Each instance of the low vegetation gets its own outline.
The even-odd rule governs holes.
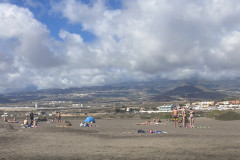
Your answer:
[[[233,111],[228,111],[226,112],[221,114],[216,117],[217,120],[227,120],[225,121],[230,120],[240,120],[240,114],[237,113]]]
[[[161,113],[152,113],[150,114],[146,113],[140,114],[140,118],[143,119],[150,119],[154,118],[165,119],[171,119],[172,117],[170,112],[163,112]]]
[[[207,113],[206,117],[211,118],[213,118],[217,120],[227,121],[232,120],[240,120],[240,114],[236,112],[232,111],[224,111],[214,110],[216,111],[212,111],[208,113]]]

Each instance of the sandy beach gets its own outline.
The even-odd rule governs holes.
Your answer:
[[[76,118],[68,120],[72,123],[72,127],[57,127],[59,123],[50,123],[50,121],[39,122],[39,127],[35,128],[20,128],[20,123],[8,123],[0,122],[0,159],[34,159],[92,159],[158,159],[171,160],[175,159],[186,160],[201,159],[235,160],[239,159],[240,155],[239,149],[240,143],[240,121],[221,121],[205,118],[196,118],[195,128],[174,128],[172,122],[168,122],[164,120],[159,125],[134,125],[145,121],[141,119],[97,119],[96,126],[90,127],[80,127],[79,124],[84,120]],[[165,134],[157,133],[136,133],[140,129],[146,131],[150,130],[157,131],[165,131]]]

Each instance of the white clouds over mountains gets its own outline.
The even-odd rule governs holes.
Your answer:
[[[83,29],[90,32],[96,36],[96,41],[89,43],[83,41],[84,37],[79,33],[72,33],[66,29],[59,30],[59,39],[50,36],[50,31],[47,25],[37,20],[34,15],[29,9],[15,5],[6,3],[0,3],[0,91],[4,92],[9,90],[23,88],[33,84],[39,88],[55,88],[78,87],[89,85],[96,85],[127,80],[145,80],[155,78],[184,79],[189,78],[205,78],[212,79],[237,77],[239,73],[240,57],[239,51],[240,47],[240,3],[236,0],[204,0],[198,1],[184,0],[180,1],[158,0],[136,0],[122,1],[122,5],[121,9],[108,9],[104,0],[99,0],[93,1],[91,5],[84,4],[76,0],[60,1],[52,1],[51,12],[64,18],[72,25],[81,25]]]

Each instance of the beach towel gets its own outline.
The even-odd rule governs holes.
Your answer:
[[[163,131],[155,131],[155,133],[167,134],[167,132]]]

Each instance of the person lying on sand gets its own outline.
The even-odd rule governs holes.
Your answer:
[[[134,125],[150,125],[150,121],[147,121],[143,123],[137,123]]]
[[[9,119],[8,123],[17,123],[19,122],[15,119],[17,118],[14,118],[13,121],[10,121]]]

